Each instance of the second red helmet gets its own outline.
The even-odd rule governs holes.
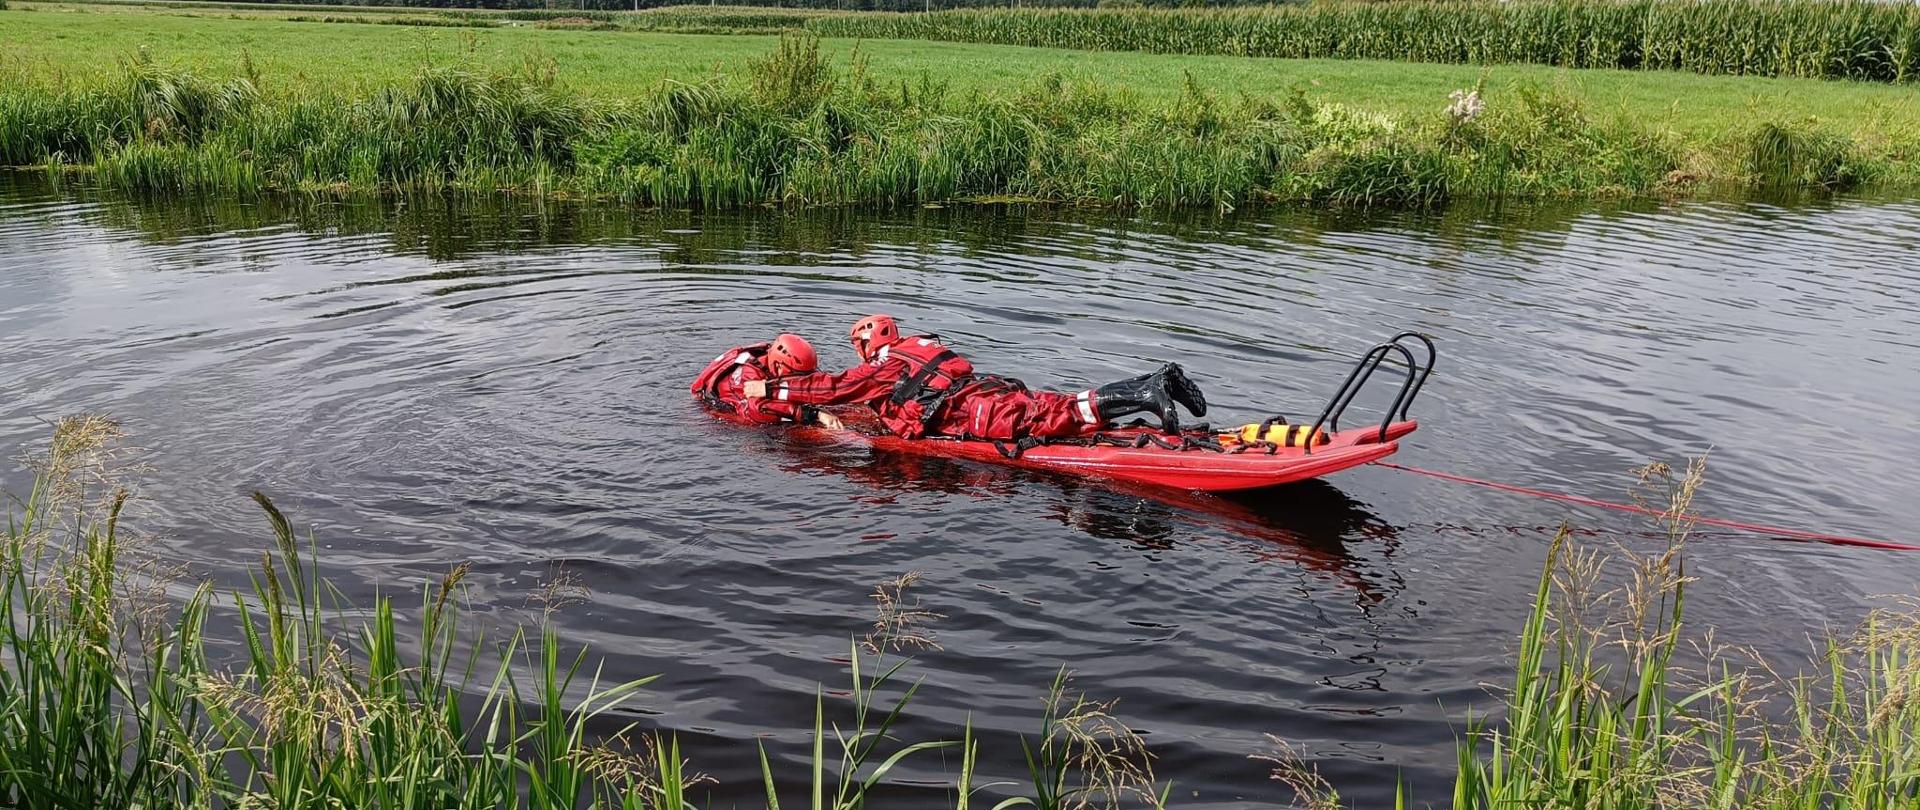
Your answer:
[[[891,317],[880,313],[862,318],[854,324],[850,331],[850,338],[858,356],[864,361],[870,361],[880,348],[891,345],[899,340],[899,331],[896,321]]]
[[[817,355],[813,347],[803,338],[794,334],[784,333],[777,336],[769,346],[766,353],[766,364],[769,371],[776,376],[812,373],[817,367]]]

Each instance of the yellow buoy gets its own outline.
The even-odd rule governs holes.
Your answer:
[[[1305,446],[1310,432],[1312,437],[1312,444],[1317,445],[1330,443],[1330,436],[1323,430],[1316,430],[1306,425],[1275,424],[1267,428],[1264,436],[1261,436],[1261,424],[1248,424],[1239,428],[1235,434],[1242,442],[1249,443],[1264,442],[1285,447]]]

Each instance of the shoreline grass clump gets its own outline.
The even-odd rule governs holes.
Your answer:
[[[1218,93],[1189,80],[1180,100],[1167,106],[1144,102],[1124,90],[1047,75],[1006,91],[956,91],[928,77],[877,77],[857,54],[848,68],[833,67],[811,37],[788,37],[741,76],[666,84],[651,94],[611,101],[572,92],[548,63],[488,76],[449,67],[426,68],[412,82],[363,90],[268,90],[253,75],[223,80],[160,65],[142,52],[106,79],[48,78],[16,73],[0,84],[0,164],[84,171],[106,185],[141,191],[302,192],[468,190],[601,198],[647,206],[904,205],[961,200],[1016,200],[1127,208],[1211,207],[1222,210],[1273,203],[1428,206],[1456,198],[1668,196],[1701,186],[1829,190],[1875,181],[1912,184],[1913,133],[1895,133],[1869,143],[1811,122],[1764,122],[1795,134],[1791,150],[1759,136],[1702,142],[1620,115],[1589,109],[1566,92],[1531,84],[1503,93],[1474,91],[1471,115],[1439,98],[1428,116],[1383,116],[1294,94],[1279,98]]]
[[[100,417],[74,417],[57,423],[51,447],[36,466],[36,482],[0,537],[0,724],[0,799],[13,806],[84,807],[348,806],[353,807],[571,807],[616,796],[623,786],[594,776],[581,764],[598,748],[585,729],[652,679],[605,683],[562,655],[552,629],[508,636],[497,649],[464,627],[458,608],[462,567],[423,593],[417,648],[401,644],[393,600],[380,598],[370,613],[352,613],[317,574],[286,518],[263,496],[256,496],[275,537],[248,589],[222,596],[209,583],[193,588],[182,605],[165,596],[174,578],[129,538],[121,519],[129,497],[114,469],[119,428]],[[215,627],[238,633],[242,651],[236,664],[219,663],[208,651]]]
[[[406,616],[385,596],[365,612],[347,604],[318,571],[312,543],[303,548],[289,520],[263,495],[255,494],[273,538],[245,588],[224,594],[203,582],[175,598],[186,578],[132,538],[122,520],[130,495],[123,433],[111,419],[81,415],[58,421],[49,448],[32,462],[35,486],[15,504],[0,540],[0,727],[0,804],[25,807],[287,807],[683,810],[707,780],[683,756],[676,738],[616,718],[655,677],[613,680],[582,651],[566,656],[549,611],[575,587],[561,579],[550,584],[538,625],[490,641],[463,609],[464,564],[422,590],[418,614]],[[933,643],[923,623],[938,616],[907,595],[914,574],[876,589],[880,617],[863,643],[851,638],[849,699],[817,697],[806,773],[796,780],[776,771],[762,741],[758,757],[769,810],[777,810],[780,790],[809,785],[814,810],[861,810],[895,767],[922,752],[960,748],[952,796],[960,809],[987,787],[974,781],[980,744],[969,726],[958,740],[902,742],[892,735],[919,687],[903,681],[913,650]],[[1000,807],[1105,807],[1124,795],[1163,805],[1141,738],[1099,704],[1069,693],[1063,669],[1028,753],[1032,782],[997,800]]]
[[[702,777],[671,736],[614,718],[653,678],[620,680],[588,665],[585,650],[568,656],[544,609],[539,627],[489,642],[463,610],[461,565],[422,591],[419,612],[407,618],[384,596],[366,613],[342,603],[282,512],[256,494],[274,538],[246,588],[223,595],[204,582],[175,597],[184,578],[131,538],[122,521],[129,497],[121,432],[113,421],[85,415],[61,420],[0,540],[0,724],[0,801],[22,806],[101,807],[339,806],[663,810],[694,807]],[[1519,639],[1514,678],[1497,715],[1468,715],[1450,802],[1452,808],[1913,807],[1920,781],[1920,600],[1877,611],[1854,633],[1830,638],[1807,674],[1782,671],[1687,627],[1685,552],[1704,461],[1678,473],[1656,464],[1641,473],[1663,515],[1665,544],[1649,551],[1575,546],[1567,529],[1554,538]],[[865,639],[849,639],[848,714],[819,693],[801,778],[787,780],[761,742],[756,760],[770,810],[785,792],[805,792],[813,809],[862,810],[901,763],[947,749],[954,807],[980,806],[988,789],[997,808],[1167,807],[1173,794],[1141,737],[1113,715],[1113,704],[1071,693],[1064,668],[1049,690],[1038,733],[1017,741],[1028,766],[1024,782],[979,782],[980,743],[969,724],[955,740],[903,741],[895,733],[920,687],[905,678],[914,650],[938,647],[927,623],[941,617],[908,594],[917,573],[876,587],[877,617]],[[1273,754],[1258,754],[1304,806],[1328,810],[1346,805],[1297,749],[1276,738]],[[1396,799],[1405,807],[1418,786],[1397,784]],[[223,635],[238,638],[238,648],[216,655]]]
[[[1657,463],[1640,472],[1650,508],[1660,509],[1665,545],[1651,550],[1578,544],[1564,526],[1553,540],[1519,639],[1514,676],[1497,713],[1469,715],[1457,752],[1457,770],[1449,805],[1457,810],[1517,807],[1575,807],[1596,810],[1715,807],[1778,810],[1815,807],[1912,808],[1920,797],[1920,674],[1920,599],[1875,611],[1854,633],[1829,635],[1806,672],[1789,670],[1687,625],[1685,551],[1693,525],[1692,500],[1703,480],[1706,462],[1698,460],[1679,473]],[[1277,741],[1272,777],[1295,790],[1299,805],[1325,810],[1345,807],[1337,792],[1298,752]]]
[[[1874,612],[1854,634],[1829,636],[1809,673],[1781,674],[1771,663],[1687,627],[1684,552],[1694,521],[1689,507],[1703,479],[1706,463],[1700,459],[1678,474],[1658,464],[1642,472],[1642,481],[1655,483],[1667,544],[1654,554],[1624,550],[1610,554],[1573,545],[1564,529],[1554,542],[1520,641],[1515,680],[1500,724],[1470,723],[1454,793],[1455,807],[1574,806],[1594,808],[1697,807],[1786,808],[1823,807],[1912,808],[1920,790],[1920,704],[1910,699],[1920,685],[1920,615],[1913,603]],[[1624,576],[1609,577],[1609,568],[1624,568]]]
[[[808,22],[809,29],[823,36],[887,39],[918,39],[1094,50],[1294,58],[1372,59],[1466,64],[1539,64],[1565,67],[1686,71],[1707,74],[1835,79],[1907,83],[1920,78],[1920,5],[1869,0],[1526,0],[1520,3],[1479,0],[1385,0],[1381,2],[1326,2],[1239,9],[967,9],[918,14],[837,16]]]

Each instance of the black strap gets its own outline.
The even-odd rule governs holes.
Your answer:
[[[1140,434],[1136,447],[1144,447],[1146,444],[1151,443],[1161,449],[1170,450],[1178,450],[1182,448],[1181,443],[1172,442],[1162,439],[1158,434]]]
[[[1241,443],[1229,448],[1209,434],[1190,431],[1168,437],[1151,433],[1138,434],[1128,437],[1102,432],[1081,437],[1046,439],[1028,436],[1013,442],[995,440],[990,443],[1005,459],[1018,459],[1028,449],[1042,445],[1098,446],[1141,449],[1149,447],[1180,452],[1201,451],[1233,455],[1255,450],[1262,450],[1273,455],[1277,446],[1267,443]]]
[[[927,383],[940,374],[939,367],[948,361],[958,357],[952,350],[943,350],[933,358],[921,366],[911,377],[896,384],[891,399],[893,405],[898,406],[919,398]]]
[[[702,392],[699,398],[704,405],[712,409],[727,413],[737,412],[737,408],[731,403],[724,400],[712,391],[708,390]]]
[[[1027,436],[1010,443],[998,440],[991,441],[993,446],[1004,458],[1011,460],[1018,460],[1026,451],[1036,447],[1043,446],[1057,442],[1033,436]]]
[[[956,387],[963,384],[973,386],[973,393],[1024,392],[1028,389],[1020,380],[989,374],[972,374],[961,380],[956,380]]]
[[[921,399],[922,407],[920,422],[922,429],[930,432],[937,422],[949,396],[953,393],[954,387],[940,391],[933,397]]]
[[[1182,450],[1202,450],[1220,453],[1226,452],[1225,448],[1220,442],[1206,434],[1197,434],[1183,435]]]
[[[993,385],[1000,389],[1022,392],[1029,390],[1025,383],[1019,379],[988,374],[976,374],[972,377],[976,382]]]

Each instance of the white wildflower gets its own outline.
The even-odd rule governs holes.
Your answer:
[[[1478,90],[1457,90],[1450,94],[1451,103],[1447,109],[1447,113],[1457,125],[1474,121],[1484,110],[1484,103]]]

